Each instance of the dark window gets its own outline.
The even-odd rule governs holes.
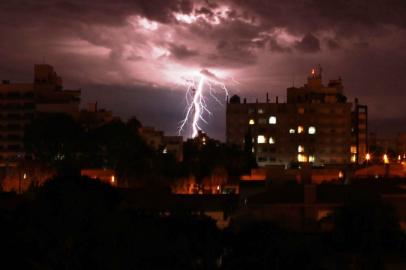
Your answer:
[[[24,96],[27,98],[33,98],[34,97],[34,93],[32,92],[26,92]]]
[[[23,107],[26,109],[34,109],[35,108],[35,104],[33,103],[25,103]]]
[[[8,92],[6,96],[8,98],[15,99],[13,98],[18,98],[20,97],[20,93],[18,92]]]
[[[20,149],[20,145],[18,144],[10,144],[12,145],[8,145],[8,149],[11,150],[19,150]]]

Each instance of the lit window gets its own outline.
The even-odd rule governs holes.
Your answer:
[[[315,134],[316,132],[316,128],[314,126],[310,126],[308,129],[308,133],[311,134]]]
[[[254,119],[250,119],[249,121],[249,125],[254,125],[255,123]]]
[[[290,129],[289,132],[290,134],[294,134],[295,133],[295,129]]]
[[[162,152],[163,154],[167,154],[168,150],[167,152],[167,148],[164,148]]]
[[[340,179],[344,177],[344,175],[342,171],[339,171],[338,177],[340,178]]]
[[[368,162],[371,158],[371,157],[370,153],[367,153],[365,157],[365,158]]]
[[[351,154],[356,154],[357,152],[357,147],[353,145],[353,146],[350,147],[350,150]]]
[[[260,144],[262,144],[266,142],[265,136],[261,135],[258,135],[257,139],[257,143]]]
[[[356,156],[357,155],[353,154],[351,156],[351,162],[354,163],[356,162]]]
[[[298,154],[297,158],[298,160],[298,162],[307,162],[307,156],[306,156],[302,154]]]
[[[274,116],[270,116],[269,119],[269,124],[276,124],[276,117]]]
[[[271,136],[269,139],[269,144],[274,144],[275,142],[275,141]]]
[[[259,119],[258,120],[258,124],[266,124],[266,118],[261,118]]]
[[[304,147],[301,145],[299,145],[298,148],[298,153],[300,153],[304,152]]]
[[[253,146],[251,150],[252,150],[252,153],[255,153],[255,148]]]
[[[315,162],[315,156],[314,155],[310,155],[309,158],[309,162]]]
[[[298,126],[297,131],[300,135],[301,132],[302,134],[304,130],[303,126]]]
[[[387,154],[384,154],[383,159],[385,164],[388,164],[389,163],[389,159]]]
[[[261,107],[259,110],[258,108],[258,113],[261,114],[265,113],[264,112],[264,111]]]
[[[110,180],[113,185],[115,182],[115,177],[113,174],[111,177],[111,180]]]

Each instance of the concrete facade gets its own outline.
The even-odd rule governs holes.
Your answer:
[[[4,79],[0,85],[0,165],[5,166],[11,165],[25,156],[23,141],[25,127],[30,123],[36,113],[66,113],[75,116],[79,113],[80,94],[81,90],[62,90],[62,79],[57,75],[52,66],[48,65],[35,65],[34,70],[34,79],[33,83],[13,83]]]
[[[364,155],[367,143],[367,135],[360,136],[359,131],[366,132],[366,129],[354,128],[355,123],[363,128],[367,121],[367,115],[366,106],[359,107],[358,103],[354,107],[343,94],[343,87],[341,79],[335,80],[330,80],[327,86],[323,86],[321,72],[317,72],[313,69],[305,85],[301,87],[291,87],[287,89],[287,103],[279,103],[277,96],[273,103],[267,98],[266,102],[247,103],[245,99],[242,103],[238,96],[233,96],[227,105],[226,128],[226,143],[238,145],[242,148],[249,148],[255,155],[259,166],[274,165],[285,165],[285,167],[297,162],[302,163],[312,163],[316,165],[360,163],[362,159],[358,159],[358,154],[352,157],[352,152]],[[356,114],[352,111],[353,107],[361,112]]]

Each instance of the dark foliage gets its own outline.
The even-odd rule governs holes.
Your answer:
[[[209,176],[215,168],[224,168],[228,173],[230,178],[238,178],[239,175],[250,173],[250,169],[256,167],[256,162],[251,153],[247,153],[243,151],[236,146],[220,143],[214,140],[209,139],[203,146],[198,140],[189,140],[184,143],[184,160],[182,166],[182,170],[183,174],[194,174],[199,182],[205,177]]]
[[[32,153],[37,159],[46,161],[51,164],[56,164],[61,161],[72,161],[77,159],[79,153],[83,147],[84,134],[82,128],[73,118],[65,114],[40,114],[29,124],[25,131],[25,144],[27,151]]]
[[[161,213],[134,208],[124,200],[120,190],[97,181],[82,177],[60,176],[48,182],[28,198],[4,193],[0,194],[0,232],[1,264],[3,269],[278,269],[382,269],[388,254],[402,258],[404,235],[400,231],[390,209],[380,203],[345,206],[334,214],[335,231],[327,234],[315,233],[301,233],[282,230],[272,223],[256,221],[252,219],[234,221],[230,227],[223,231],[217,229],[213,220],[203,216],[190,213],[173,211],[172,215],[162,215]],[[18,201],[17,207],[6,207],[10,201]]]
[[[213,221],[208,218],[186,214],[167,217],[152,213],[147,214],[134,209],[121,207],[120,191],[100,182],[85,178],[58,178],[50,181],[38,192],[33,200],[23,204],[14,211],[0,213],[1,227],[2,265],[7,269],[14,269],[18,266],[27,269],[213,269],[221,250],[219,243],[219,233]]]

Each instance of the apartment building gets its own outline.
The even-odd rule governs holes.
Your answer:
[[[311,163],[318,166],[327,164],[340,165],[362,162],[361,156],[365,155],[367,147],[367,108],[355,102],[355,104],[348,102],[343,92],[343,86],[341,78],[329,81],[327,85],[323,85],[321,69],[317,71],[313,69],[307,79],[307,83],[301,87],[287,87],[287,103],[279,103],[277,96],[272,103],[267,94],[266,102],[247,103],[245,98],[241,103],[240,97],[236,96],[231,97],[227,105],[226,114],[226,137],[227,143],[247,148],[255,154],[257,161],[260,166],[283,164],[287,167],[296,163]]]
[[[63,90],[62,81],[61,77],[55,72],[53,66],[43,64],[34,66],[34,79],[32,83],[13,83],[4,79],[0,85],[0,166],[10,166],[18,160],[23,159],[25,155],[23,140],[25,128],[37,113],[66,113],[76,117],[79,112],[80,94],[81,90]]]

